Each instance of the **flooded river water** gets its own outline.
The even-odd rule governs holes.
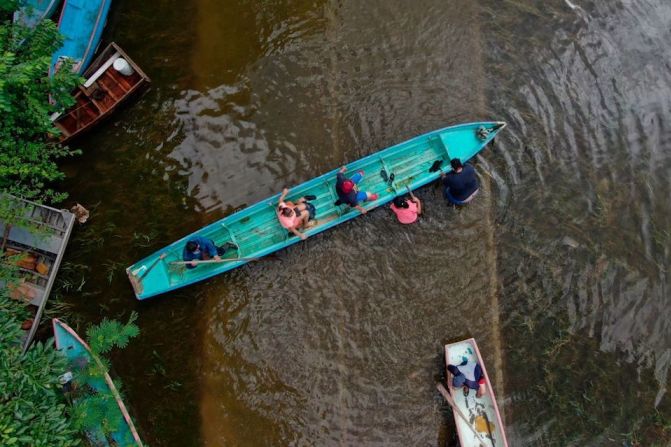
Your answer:
[[[92,219],[74,233],[60,277],[60,288],[82,327],[105,316],[122,318],[138,310],[142,335],[113,358],[114,372],[123,380],[127,402],[145,440],[152,446],[349,445],[456,445],[455,423],[433,385],[442,375],[442,345],[461,338],[476,337],[493,380],[511,446],[671,445],[671,409],[668,393],[671,346],[668,281],[671,237],[671,127],[671,3],[665,0],[560,1],[504,0],[313,0],[309,1],[197,0],[115,0],[104,39],[118,42],[154,81],[149,91],[76,145],[84,153],[64,166],[71,198],[91,208]],[[509,123],[495,143],[476,160],[484,191],[471,206],[457,210],[446,207],[436,184],[418,190],[427,214],[418,225],[400,226],[383,208],[264,259],[206,282],[142,303],[135,301],[124,267],[207,223],[338,166],[421,133],[451,124],[490,119]]]

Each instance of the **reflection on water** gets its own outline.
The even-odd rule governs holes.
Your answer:
[[[550,5],[523,0],[429,0],[398,2],[200,0],[189,4],[165,0],[116,1],[107,32],[153,77],[152,89],[83,142],[84,156],[66,166],[72,198],[95,208],[90,224],[78,231],[68,252],[62,286],[84,322],[139,310],[143,337],[114,359],[142,433],[150,445],[432,445],[454,442],[452,415],[439,399],[432,382],[441,372],[441,345],[459,338],[476,336],[492,375],[512,445],[617,445],[669,440],[668,372],[671,359],[667,275],[669,264],[670,131],[664,120],[671,108],[670,35],[671,4],[663,0],[554,2]],[[478,119],[503,119],[510,126],[477,162],[485,189],[474,204],[461,210],[448,209],[433,185],[418,192],[428,211],[419,224],[401,228],[384,209],[216,279],[140,305],[134,301],[122,269],[142,256],[203,225],[280,190],[386,146],[444,125]]]

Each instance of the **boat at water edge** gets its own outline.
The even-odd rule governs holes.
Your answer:
[[[279,193],[267,199],[228,216],[178,240],[127,268],[126,271],[137,298],[142,300],[198,282],[235,268],[300,241],[279,224],[276,214]],[[378,200],[361,204],[367,211],[386,204],[398,196],[425,185],[439,178],[441,172],[429,170],[436,161],[442,161],[443,171],[450,172],[450,159],[458,158],[463,162],[469,160],[489,144],[506,124],[502,122],[476,122],[447,127],[424,134],[370,155],[346,165],[351,174],[362,169],[366,174],[359,185],[360,190],[378,194]],[[304,231],[307,236],[312,236],[360,215],[359,211],[345,205],[339,206],[335,204],[337,197],[335,189],[337,168],[327,173],[292,188],[287,199],[293,201],[303,196],[312,195],[316,198],[310,202],[316,207],[316,224]],[[227,256],[223,262],[209,262],[190,269],[174,262],[182,262],[182,252],[187,241],[196,236],[212,239],[218,247],[228,243],[237,246],[235,258]]]
[[[104,373],[104,378],[91,377],[84,383],[96,392],[109,392],[115,399],[124,422],[106,437],[102,429],[95,431],[88,431],[87,436],[93,445],[100,446],[133,446],[144,447],[142,442],[118,391],[108,373]],[[78,335],[75,331],[66,324],[58,319],[52,319],[56,349],[66,356],[72,368],[81,368],[91,361],[99,362],[97,366],[104,370],[103,366],[97,358],[93,356],[89,347]]]
[[[6,221],[0,218],[0,233],[3,237],[0,241],[0,252],[6,259],[15,264],[20,279],[18,283],[10,288],[9,297],[25,304],[33,317],[26,322],[27,326],[22,342],[22,352],[25,353],[32,341],[37,331],[49,297],[74,225],[75,217],[72,213],[32,202],[7,194],[1,194],[0,203],[12,210],[13,218]],[[0,279],[0,287],[7,287],[4,281]]]
[[[78,74],[82,74],[88,67],[99,44],[112,0],[65,0],[58,24],[59,31],[64,35],[64,43],[52,56],[51,66],[48,75],[53,76],[58,69],[64,58],[71,59],[74,63],[72,70]]]
[[[461,447],[508,447],[504,428],[496,400],[493,388],[475,339],[472,338],[445,345],[445,357],[446,365],[459,365],[465,361],[478,363],[482,369],[486,383],[487,392],[482,396],[478,398],[474,389],[466,396],[461,388],[455,389],[452,383],[452,374],[447,370],[447,381],[449,392],[445,397],[453,408],[454,418]]]
[[[39,22],[52,16],[61,2],[61,0],[28,0],[23,3],[22,7],[15,12],[13,16],[13,22],[21,24],[29,28],[35,28]]]
[[[101,52],[84,74],[86,81],[73,92],[75,103],[71,108],[62,113],[56,113],[51,118],[55,125],[61,132],[59,139],[61,143],[65,143],[71,139],[89,130],[101,122],[115,111],[117,107],[144,88],[150,83],[150,79],[130,58],[116,43],[112,42],[106,49]]]

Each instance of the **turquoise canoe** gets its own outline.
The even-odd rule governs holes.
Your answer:
[[[103,379],[92,377],[85,384],[97,391],[110,391],[116,400],[124,421],[117,430],[105,436],[101,430],[93,432],[89,431],[87,435],[92,445],[101,446],[143,446],[139,436],[119,393],[107,372]],[[57,319],[52,320],[56,349],[66,356],[71,367],[80,368],[85,364],[92,361],[101,362],[92,356],[89,346],[81,339],[75,331],[66,324]]]
[[[290,234],[279,223],[276,216],[276,209],[279,193],[265,200],[215,222],[177,241],[130,266],[126,271],[138,299],[142,300],[198,282],[238,267],[253,259],[259,258],[298,242],[300,238]],[[440,172],[428,172],[435,160],[443,160],[443,168],[446,173],[450,170],[449,159],[458,158],[464,162],[472,158],[488,144],[506,124],[501,122],[475,122],[440,129],[414,138],[365,157],[347,165],[349,175],[358,170],[365,171],[365,177],[359,185],[360,190],[379,194],[378,200],[361,204],[367,211],[389,202],[395,197],[407,193],[408,188],[413,190],[439,178]],[[310,202],[316,206],[316,224],[303,233],[312,236],[360,215],[360,212],[345,205],[338,206],[334,203],[337,199],[335,185],[337,169],[292,188],[287,199],[293,201],[305,195],[314,195],[317,199]],[[173,262],[181,262],[183,249],[187,241],[196,235],[213,240],[218,247],[227,242],[237,245],[238,249],[234,256],[224,255],[230,261],[202,264],[191,270]],[[383,169],[389,174],[394,174],[394,182],[387,183],[380,174]],[[485,132],[478,132],[483,127]]]
[[[64,45],[53,53],[49,73],[51,77],[58,69],[58,63],[63,58],[68,58],[74,61],[73,71],[81,75],[90,64],[100,41],[112,0],[65,0],[58,24],[59,30],[64,36]]]
[[[62,0],[27,0],[22,3],[22,7],[14,13],[13,19],[14,23],[18,23],[30,28],[36,27],[39,22],[52,16]]]

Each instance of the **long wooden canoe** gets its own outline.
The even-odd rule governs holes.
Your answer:
[[[60,31],[64,36],[64,42],[61,48],[54,52],[49,73],[51,77],[58,70],[61,59],[68,58],[74,60],[73,71],[78,74],[83,73],[89,65],[99,44],[112,0],[65,0],[59,20],[58,25]]]
[[[108,391],[114,396],[123,419],[123,423],[113,432],[105,436],[102,430],[92,431],[86,433],[92,445],[101,446],[143,446],[142,442],[118,391],[109,375],[105,372],[104,379],[89,376],[85,384],[97,392]],[[97,361],[100,368],[104,368],[98,359],[93,356],[87,343],[82,340],[75,331],[66,324],[57,319],[52,319],[56,348],[66,357],[72,368],[79,368],[91,361]]]
[[[151,82],[149,78],[116,43],[112,42],[98,56],[84,74],[86,81],[73,92],[75,103],[71,108],[62,113],[56,113],[51,118],[55,125],[61,132],[59,139],[61,143],[65,143],[91,129],[113,113],[115,109],[148,85]],[[124,74],[114,68],[114,63],[120,59],[125,60],[132,69],[130,74]]]
[[[22,7],[14,13],[13,19],[14,23],[19,23],[30,28],[36,27],[38,23],[44,19],[51,17],[61,2],[61,0],[28,0],[22,3]]]
[[[458,435],[461,447],[508,447],[504,428],[498,408],[493,388],[475,339],[471,338],[463,341],[445,345],[445,355],[446,365],[460,365],[464,360],[479,362],[486,380],[487,393],[480,397],[476,397],[476,391],[472,390],[466,397],[461,388],[455,389],[452,384],[452,376],[447,370],[447,379],[451,400],[458,407],[453,410]]]
[[[298,237],[289,234],[277,221],[276,210],[279,193],[268,199],[237,212],[188,235],[132,265],[126,270],[137,298],[141,300],[195,283],[243,265],[252,258],[258,258],[301,241]],[[406,194],[407,188],[416,189],[439,178],[440,172],[428,172],[435,160],[443,160],[444,172],[450,171],[449,160],[455,157],[465,161],[470,159],[487,145],[506,124],[501,122],[477,122],[453,126],[430,132],[362,158],[347,165],[349,175],[360,169],[366,173],[364,179],[359,185],[361,190],[380,194],[378,200],[361,205],[369,210],[389,202],[396,196]],[[337,168],[291,189],[288,200],[294,200],[306,195],[314,195],[317,199],[311,202],[316,206],[316,224],[303,233],[311,236],[358,216],[360,212],[345,205],[336,206],[335,184]],[[229,241],[239,247],[234,260],[217,263],[202,264],[191,270],[172,262],[181,261],[183,249],[187,241],[195,235],[211,239],[219,246]],[[390,176],[394,174],[393,183],[386,182],[380,174],[383,169]],[[486,131],[479,134],[481,127]]]

